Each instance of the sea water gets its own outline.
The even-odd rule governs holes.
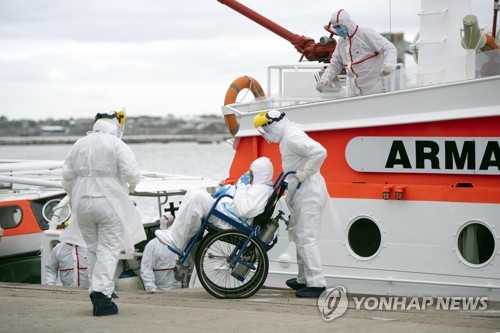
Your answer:
[[[229,144],[224,142],[220,143],[202,144],[186,142],[188,143],[156,143],[134,144],[129,145],[135,155],[141,170],[160,172],[184,175],[206,177],[213,179],[222,179],[227,177],[230,164],[234,155],[234,150]],[[22,145],[0,146],[0,159],[28,159],[51,160],[63,160],[73,145]]]
[[[129,145],[135,154],[140,170],[209,178],[217,181],[224,179],[228,176],[230,165],[234,155],[234,151],[231,145],[225,142],[219,143],[201,144],[193,142],[185,143],[156,143],[134,144]],[[0,159],[63,160],[71,148],[72,144],[62,145],[22,145],[0,146]],[[158,209],[158,200],[154,198],[142,198],[132,197],[140,213],[144,223],[151,222],[158,220],[161,210],[169,206],[168,201]],[[174,204],[178,207],[178,199]]]

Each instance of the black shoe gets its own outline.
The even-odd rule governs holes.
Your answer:
[[[90,294],[94,294],[93,297],[94,312],[93,313],[94,316],[102,316],[113,315],[118,313],[118,309],[117,305],[113,302],[111,297],[108,297],[100,292],[93,292]]]
[[[97,292],[93,291],[89,294],[89,298],[90,298],[93,305],[93,315],[96,316],[96,307],[94,299],[95,299],[95,293]]]
[[[293,278],[286,281],[286,285],[294,290],[299,290],[306,287],[308,286],[305,284],[299,283],[297,282],[297,278]]]
[[[295,297],[311,297],[318,298],[322,293],[322,292],[326,290],[326,288],[324,287],[306,287],[296,291],[295,295],[297,296]]]

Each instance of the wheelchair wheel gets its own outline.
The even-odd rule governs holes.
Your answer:
[[[255,294],[263,285],[267,277],[269,265],[267,254],[257,239],[252,238],[247,247],[243,253],[242,257],[248,264],[252,265],[255,269],[248,269],[246,274],[241,281],[231,275],[232,271],[231,264],[237,252],[248,237],[246,234],[236,230],[228,230],[216,234],[210,235],[201,245],[199,249],[196,264],[197,273],[201,283],[206,290],[212,295],[217,298],[246,298]]]

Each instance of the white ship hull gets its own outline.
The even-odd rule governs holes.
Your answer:
[[[471,11],[469,1],[423,1],[422,5],[420,38],[414,43],[420,52],[417,69],[401,68],[385,84],[387,92],[359,97],[346,97],[346,89],[320,94],[315,90],[316,80],[323,66],[301,64],[269,67],[267,96],[247,103],[232,103],[222,107],[229,129],[236,132],[234,143],[236,154],[229,175],[235,179],[254,158],[265,155],[271,158],[277,171],[281,171],[281,157],[277,145],[267,144],[253,126],[253,118],[260,112],[272,109],[281,111],[327,149],[328,155],[321,169],[331,198],[331,206],[323,216],[319,241],[323,270],[328,286],[343,286],[351,293],[387,295],[446,297],[487,296],[491,301],[500,299],[500,72],[481,77],[479,68],[483,68],[482,58],[500,62],[499,52],[489,54],[463,49],[460,43],[460,30],[463,16]],[[285,280],[297,274],[295,247],[288,239],[286,230],[281,226],[279,243],[270,251],[270,273],[265,285],[285,287]],[[233,116],[238,120],[238,129],[229,121]]]

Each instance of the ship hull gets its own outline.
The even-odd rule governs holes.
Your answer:
[[[331,198],[329,206],[324,212],[319,240],[323,270],[329,286],[343,285],[350,292],[357,293],[423,296],[484,296],[500,301],[500,234],[500,131],[500,87],[500,77],[494,77],[368,96],[282,106],[278,100],[257,101],[251,106],[231,105],[235,109],[245,108],[252,111],[239,113],[241,129],[234,142],[236,153],[230,172],[230,178],[236,179],[257,156],[271,157],[277,174],[282,169],[278,144],[267,143],[252,127],[252,118],[266,107],[284,111],[290,120],[299,123],[309,136],[323,145],[329,153],[321,169]],[[297,273],[295,246],[288,241],[286,230],[281,228],[279,244],[269,252],[271,263],[267,285],[284,286],[284,281]]]

